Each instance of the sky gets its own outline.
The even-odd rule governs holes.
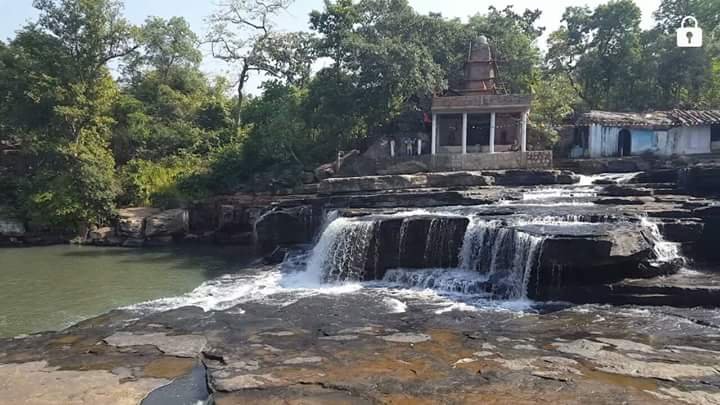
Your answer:
[[[472,1],[463,0],[408,0],[412,7],[420,13],[439,12],[444,16],[465,18],[476,13],[485,13],[490,5],[500,9],[512,4],[517,12],[521,12],[527,8],[543,10],[538,25],[546,27],[545,35],[540,39],[539,47],[544,48],[547,34],[559,28],[562,15],[566,7],[587,5],[592,8],[608,0],[479,0]],[[149,16],[165,17],[182,16],[189,22],[193,30],[201,36],[206,32],[205,18],[216,9],[218,1],[212,0],[124,0],[124,14],[132,23],[140,24]],[[14,32],[38,15],[32,7],[32,0],[0,0],[0,39],[5,40],[14,36]],[[287,11],[283,12],[275,21],[277,29],[284,31],[308,30],[308,14],[313,10],[323,9],[323,0],[296,0]],[[642,28],[650,28],[653,24],[652,14],[658,7],[661,0],[634,0],[643,13]],[[230,74],[230,68],[206,55],[202,67],[207,74]],[[261,80],[256,77],[249,84],[251,91],[255,93]]]

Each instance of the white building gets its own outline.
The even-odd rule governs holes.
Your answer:
[[[623,157],[649,154],[659,156],[702,154],[720,152],[720,110],[673,110],[647,113],[625,113],[598,111],[592,111],[583,115],[578,122],[575,131],[570,157],[577,158]]]

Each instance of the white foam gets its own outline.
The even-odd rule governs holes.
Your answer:
[[[618,184],[627,183],[642,172],[632,172],[628,173],[604,173],[593,175],[579,175],[580,181],[576,184],[579,186],[593,186],[596,181],[600,180],[613,181]]]
[[[390,309],[390,313],[403,313],[407,311],[407,304],[395,298],[388,297],[383,299],[383,303]]]
[[[668,242],[663,237],[657,224],[649,219],[644,215],[641,219],[641,225],[645,228],[649,230],[654,240],[653,249],[658,261],[663,262],[670,262],[681,258],[679,243]]]
[[[458,311],[475,312],[479,309],[475,306],[460,302],[455,302],[457,303],[452,303],[438,310],[434,311],[435,314],[441,314],[453,311]]]
[[[281,278],[280,271],[273,271],[252,277],[233,275],[227,275],[205,282],[192,291],[181,296],[165,298],[149,301],[126,307],[131,310],[147,310],[164,311],[187,306],[193,306],[200,307],[205,311],[229,309],[240,303],[263,297],[280,291],[278,282]]]

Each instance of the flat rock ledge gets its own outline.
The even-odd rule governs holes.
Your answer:
[[[0,364],[0,403],[7,404],[22,404],[63,405],[70,404],[87,405],[96,404],[137,405],[152,391],[170,383],[168,379],[147,378],[125,381],[120,376],[104,370],[80,371],[62,370],[57,367],[49,367],[45,360],[25,363],[15,364]]]
[[[683,323],[683,335],[661,321],[670,316],[676,319],[712,319],[714,312],[665,308],[663,314],[630,316],[629,310],[598,307],[589,311],[570,308],[520,316],[506,311],[475,312],[456,309],[444,312],[412,310],[401,314],[388,313],[384,304],[356,295],[305,297],[279,311],[277,306],[257,303],[243,306],[244,314],[234,310],[205,312],[192,306],[136,318],[137,314],[116,312],[90,320],[58,333],[39,334],[15,339],[0,339],[0,403],[46,404],[193,404],[206,398],[188,393],[188,383],[199,384],[203,394],[206,387],[217,405],[252,404],[275,404],[480,403],[536,403],[540,397],[544,402],[574,404],[594,398],[598,404],[641,404],[652,403],[717,405],[720,398],[719,344],[715,336],[718,325],[712,327],[690,321]],[[353,339],[327,339],[347,336]]]
[[[203,350],[207,343],[206,337],[199,335],[167,335],[163,333],[154,333],[136,334],[128,332],[118,332],[104,339],[107,344],[118,347],[125,347],[149,345],[157,347],[161,351],[166,354],[179,357],[195,357]]]

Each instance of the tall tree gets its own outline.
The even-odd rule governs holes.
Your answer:
[[[635,108],[632,85],[637,75],[634,69],[638,66],[640,53],[640,10],[632,0],[614,0],[601,5],[592,11],[586,7],[568,7],[563,16],[563,25],[550,36],[547,60],[552,70],[565,74],[575,88],[578,94],[590,108],[623,109]]]
[[[150,17],[139,31],[139,47],[127,56],[127,65],[125,69],[125,74],[135,79],[145,71],[150,70],[156,71],[166,81],[172,70],[182,68],[197,68],[202,59],[202,54],[199,48],[199,40],[197,36],[191,29],[187,21],[181,17],[173,17],[168,20],[158,17]]]
[[[237,99],[236,127],[240,127],[245,87],[251,72],[260,72],[275,75],[275,71],[269,70],[261,48],[271,35],[273,27],[273,17],[288,7],[292,0],[226,0],[219,5],[218,11],[211,15],[208,20],[210,27],[208,38],[213,56],[228,63],[236,65],[239,70],[236,81]]]
[[[9,102],[1,107],[8,115],[0,114],[0,127],[20,138],[28,176],[17,185],[22,194],[22,204],[29,216],[41,223],[74,228],[105,221],[112,213],[117,190],[114,174],[114,160],[107,147],[113,120],[110,110],[118,95],[118,89],[107,67],[108,62],[126,55],[136,49],[136,30],[121,15],[121,3],[113,0],[37,0],[32,3],[40,11],[38,20],[19,31],[0,56],[3,98]]]

